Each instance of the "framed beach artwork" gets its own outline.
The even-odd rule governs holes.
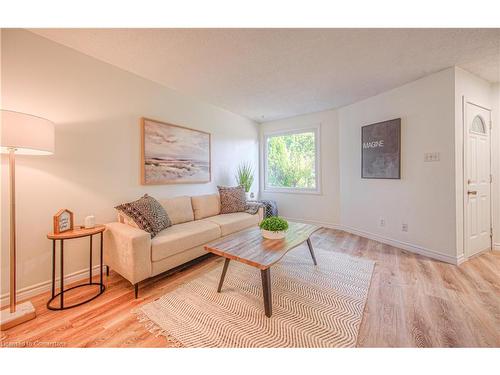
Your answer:
[[[398,118],[361,127],[361,141],[362,145],[361,150],[362,154],[361,177],[367,179],[401,179],[401,119]]]
[[[141,118],[141,183],[145,185],[159,184],[204,183],[211,181],[211,137],[210,133],[205,132],[167,123],[146,118]]]

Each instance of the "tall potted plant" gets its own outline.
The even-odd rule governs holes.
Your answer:
[[[236,176],[236,180],[238,184],[244,187],[247,200],[253,197],[253,193],[249,193],[254,180],[254,172],[253,168],[251,164],[247,162],[242,162],[237,169]]]

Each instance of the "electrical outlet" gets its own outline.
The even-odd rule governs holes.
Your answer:
[[[436,162],[440,161],[440,153],[438,152],[430,152],[428,153],[424,153],[424,162]]]
[[[379,223],[380,227],[385,227],[385,220],[384,218],[380,218],[380,219]]]
[[[408,224],[404,223],[402,225],[402,231],[404,232],[408,232]]]

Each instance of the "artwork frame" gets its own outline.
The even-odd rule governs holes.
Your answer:
[[[74,216],[73,212],[68,209],[60,209],[53,217],[53,230],[54,234],[58,234],[73,230],[74,228]]]
[[[141,138],[140,179],[141,185],[189,184],[196,183],[211,183],[211,133],[149,118],[143,116],[140,120]],[[163,144],[159,144],[158,137],[164,140]],[[178,144],[183,141],[184,147]],[[165,151],[157,151],[163,147]],[[169,141],[168,137],[176,141]],[[175,170],[170,172],[165,169]],[[165,168],[161,171],[161,167]]]
[[[361,179],[401,179],[401,117],[389,120],[379,122],[361,127]]]

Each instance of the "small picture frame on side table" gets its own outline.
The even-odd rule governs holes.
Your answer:
[[[57,234],[65,232],[74,229],[73,212],[67,209],[61,209],[54,215],[53,219],[54,233]]]

